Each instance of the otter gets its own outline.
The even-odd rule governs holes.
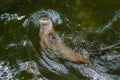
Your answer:
[[[53,27],[53,23],[51,19],[52,18],[50,18],[47,16],[43,16],[39,18],[40,28],[39,33],[40,41],[41,49],[44,50],[45,50],[49,52],[53,52],[49,54],[55,54],[56,57],[61,59],[69,61],[75,63],[85,63],[89,64],[90,62],[90,55],[85,56],[85,55],[80,54],[76,52],[69,47],[62,41],[60,37],[54,29]]]

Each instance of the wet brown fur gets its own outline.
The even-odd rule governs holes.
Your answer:
[[[52,20],[48,17],[41,17],[40,20],[40,32],[39,30],[40,42],[41,48],[48,51],[53,51],[54,53],[57,57],[58,58],[60,58],[71,62],[78,63],[90,63],[89,55],[85,57],[85,56],[76,52],[64,44],[60,37],[59,36],[55,31],[53,27]]]

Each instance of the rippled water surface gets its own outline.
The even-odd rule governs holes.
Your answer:
[[[0,80],[36,80],[36,79],[32,77],[39,77],[24,70],[25,69],[29,70],[25,67],[24,63],[29,65],[30,64],[31,64],[35,67],[36,73],[40,78],[42,80],[120,80],[120,49],[112,50],[108,52],[106,54],[99,57],[96,57],[92,59],[92,64],[89,65],[85,64],[75,64],[70,62],[54,60],[48,58],[48,53],[44,51],[44,52],[41,50],[39,42],[40,41],[39,34],[39,17],[43,15],[47,15],[52,19],[54,26],[55,30],[57,31],[64,42],[66,44],[72,48],[72,49],[82,53],[85,54],[92,53],[99,49],[112,44],[119,43],[120,41],[120,1],[118,0],[114,1],[106,0],[99,0],[95,1],[91,0],[92,1],[86,0],[36,0],[38,1],[32,0],[1,0],[0,3]]]

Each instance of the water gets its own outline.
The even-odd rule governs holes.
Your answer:
[[[0,55],[1,53],[0,60],[0,80],[8,80],[12,78],[14,80],[31,80],[34,76],[27,72],[22,70],[19,65],[19,61],[24,64],[26,62],[33,61],[34,65],[35,63],[35,68],[39,74],[40,75],[40,79],[45,80],[120,80],[120,51],[119,49],[115,50],[113,50],[104,55],[100,57],[97,57],[92,60],[93,63],[89,65],[85,64],[76,64],[69,62],[64,61],[60,61],[57,59],[53,60],[48,58],[48,53],[42,51],[39,44],[39,40],[40,40],[38,35],[39,31],[39,20],[38,22],[39,17],[43,15],[47,15],[52,18],[54,25],[55,30],[57,31],[64,42],[74,50],[75,50],[84,54],[95,52],[96,50],[106,46],[120,42],[120,25],[119,21],[120,9],[119,4],[120,6],[120,2],[119,0],[115,2],[111,1],[98,0],[96,1],[75,0],[73,1],[65,0],[67,1],[61,0],[41,0],[35,1],[31,0],[21,1],[8,0],[8,2],[6,1],[0,1],[0,6],[3,8],[0,8],[0,44]],[[37,70],[36,68],[37,65]]]
[[[115,15],[111,20],[112,21],[109,21],[107,25],[103,27],[103,31],[106,29],[111,27],[113,23],[119,19],[120,15],[120,10],[118,10]]]

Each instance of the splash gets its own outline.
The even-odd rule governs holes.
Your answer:
[[[37,27],[39,27],[39,18],[42,16],[49,16],[52,20],[54,24],[61,24],[62,23],[62,19],[60,18],[60,14],[58,12],[51,9],[46,9],[48,10],[42,9],[40,10],[39,10],[32,14],[29,18],[24,21],[23,25],[24,27],[29,26],[32,22],[34,26],[35,25]]]
[[[11,69],[10,65],[9,67],[9,62],[0,61],[0,80],[11,80],[15,74],[16,74],[15,69]]]
[[[16,20],[21,20],[25,18],[26,16],[25,15],[21,16],[19,16],[19,15],[15,13],[16,14],[14,14],[5,13],[0,16],[0,21],[4,21],[5,25],[6,24],[13,20],[18,19]]]
[[[60,61],[56,60],[53,60],[48,58],[48,55],[50,58],[51,53],[50,55],[47,51],[43,51],[42,54],[43,59],[40,60],[40,61],[44,67],[45,67],[50,71],[59,75],[62,73],[63,74],[68,74],[69,72],[69,70],[62,64],[58,62]],[[53,57],[52,55],[51,57]]]
[[[113,23],[119,19],[120,17],[120,10],[118,10],[115,15],[116,16],[112,16],[114,17],[109,21],[105,27],[103,27],[102,31],[103,31],[111,27]]]

